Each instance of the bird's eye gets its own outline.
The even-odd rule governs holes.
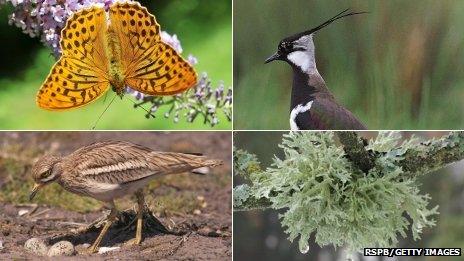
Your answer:
[[[287,43],[281,43],[278,48],[279,53],[280,52],[283,52],[284,53],[288,51],[288,47],[289,47]]]
[[[279,47],[279,51],[287,53],[291,51],[292,49],[292,44],[287,42],[284,42],[280,44]]]
[[[40,176],[41,179],[46,178],[51,172],[51,170],[47,170],[47,171],[41,173]]]

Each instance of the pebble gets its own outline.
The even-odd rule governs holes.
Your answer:
[[[98,251],[99,254],[107,253],[108,252],[117,250],[121,247],[100,247]]]
[[[209,236],[207,235],[213,231],[211,228],[207,227],[204,227],[200,229],[197,231],[200,235]]]
[[[215,230],[215,231],[211,228],[207,227],[203,227],[197,231],[200,235],[212,237],[218,237],[222,235],[222,231],[219,229]]]
[[[52,245],[48,251],[48,256],[71,256],[75,254],[75,250],[74,246],[71,242],[67,241],[61,241],[56,243],[53,246]]]
[[[3,248],[3,243],[0,239],[0,252]]]
[[[90,244],[88,243],[83,243],[85,244],[80,244],[75,246],[76,255],[77,254],[88,254],[88,249],[90,246]]]
[[[30,212],[28,211],[30,210],[24,209],[22,209],[18,211],[18,216],[22,216]]]
[[[46,255],[47,253],[47,245],[43,239],[37,238],[29,238],[25,243],[24,247],[28,250],[38,255]]]

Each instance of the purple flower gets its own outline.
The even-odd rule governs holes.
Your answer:
[[[216,88],[215,92],[215,96],[216,100],[221,101],[223,99],[224,93],[224,88],[223,84],[220,84],[218,88]]]
[[[191,65],[195,65],[198,64],[198,59],[192,55],[190,53],[187,59],[188,61]]]
[[[76,10],[80,9],[80,4],[78,0],[67,0],[65,3],[65,10],[67,10],[67,15],[69,16],[71,15],[73,11],[71,10]]]
[[[161,37],[162,41],[168,44],[173,48],[180,54],[183,52],[179,39],[178,39],[176,34],[171,35],[164,31],[161,32]]]
[[[66,11],[63,7],[58,5],[59,6],[52,6],[50,9],[53,14],[54,12],[54,17],[53,15],[54,20],[60,24],[64,22],[67,16],[67,12]]]

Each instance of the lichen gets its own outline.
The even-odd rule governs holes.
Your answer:
[[[336,247],[345,246],[351,251],[359,251],[365,247],[390,247],[396,245],[398,234],[406,238],[406,232],[410,227],[415,240],[419,239],[423,228],[435,225],[432,216],[438,213],[436,207],[428,209],[429,197],[420,193],[419,184],[414,176],[406,175],[399,162],[403,160],[405,152],[417,145],[417,139],[413,137],[405,142],[401,142],[401,135],[397,133],[381,133],[367,145],[366,149],[377,152],[375,166],[365,173],[349,160],[342,147],[336,143],[333,132],[293,132],[284,136],[280,146],[285,153],[282,159],[275,157],[272,165],[265,170],[245,175],[250,183],[247,187],[238,187],[235,191],[234,207],[248,200],[258,200],[267,199],[272,209],[281,210],[280,220],[291,242],[298,238],[301,253],[306,253],[309,248],[308,240],[313,232],[316,243],[321,246],[330,245]],[[246,152],[236,151],[235,156],[237,165],[234,169],[245,172],[257,162],[257,158],[249,156]]]

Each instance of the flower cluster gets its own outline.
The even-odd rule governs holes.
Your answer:
[[[60,33],[68,18],[75,12],[81,9],[94,5],[98,5],[104,7],[108,7],[114,0],[0,0],[0,4],[11,3],[15,9],[9,17],[9,23],[13,24],[22,29],[22,31],[32,37],[40,37],[42,42],[53,50],[54,54],[58,57],[60,54],[59,40],[60,42]]]
[[[31,37],[39,37],[44,44],[52,49],[56,57],[59,57],[61,53],[59,44],[61,31],[65,25],[68,18],[75,12],[81,9],[95,5],[103,7],[106,9],[113,3],[117,1],[121,2],[126,0],[0,0],[0,4],[5,4],[9,3],[15,8],[10,17],[9,23],[15,25]],[[211,83],[205,72],[195,87],[181,94],[173,96],[163,97],[147,96],[134,90],[127,88],[127,92],[133,95],[140,103],[136,104],[135,108],[146,103],[151,103],[151,107],[147,114],[147,118],[154,117],[155,113],[161,106],[166,105],[171,106],[165,117],[169,118],[172,114],[174,122],[178,122],[180,116],[184,115],[188,122],[193,122],[199,115],[203,116],[205,125],[208,123],[213,126],[219,123],[217,114],[218,110],[222,110],[228,120],[232,121],[232,88],[225,89],[223,84],[219,84],[216,88],[212,88]],[[161,35],[162,40],[174,48],[178,53],[182,53],[182,47],[179,40],[175,34],[171,35],[163,31]],[[188,60],[191,65],[199,63],[193,55],[188,55]]]
[[[214,90],[211,86],[211,82],[206,73],[203,74],[198,83],[191,89],[183,93],[172,96],[163,97],[144,95],[144,94],[129,88],[127,88],[127,92],[133,95],[139,102],[134,105],[135,108],[139,107],[145,104],[149,104],[151,105],[150,109],[146,110],[146,118],[154,117],[161,106],[169,106],[169,110],[163,114],[165,118],[169,118],[172,116],[175,123],[179,122],[179,118],[182,116],[186,118],[187,122],[193,122],[198,116],[202,116],[204,124],[209,124],[212,126],[219,124],[218,111],[221,110],[230,122],[232,119],[232,89],[230,88],[225,89],[222,83]]]
[[[208,78],[207,73],[203,73],[197,84],[189,90],[183,93],[177,95],[165,97],[149,96],[128,87],[126,92],[134,96],[139,103],[134,104],[136,108],[148,103],[152,105],[147,111],[146,118],[155,117],[155,114],[161,106],[170,106],[169,110],[164,115],[165,119],[173,116],[173,120],[176,124],[181,116],[185,116],[187,122],[193,122],[200,114],[203,118],[204,124],[209,124],[212,126],[219,124],[218,114],[218,110],[221,110],[230,122],[232,119],[232,88],[225,88],[222,82],[214,90],[211,84],[211,80]],[[161,36],[162,40],[172,46],[179,54],[183,52],[182,47],[176,35],[171,35],[162,31]],[[198,60],[193,56],[189,54],[188,61],[191,65],[197,64]]]

